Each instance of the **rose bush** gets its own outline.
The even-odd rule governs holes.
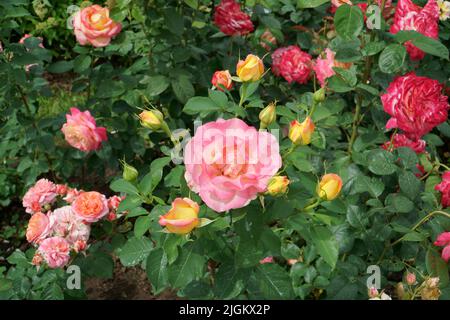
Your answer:
[[[68,8],[49,8],[43,2],[0,1],[0,75],[4,80],[0,85],[0,238],[9,245],[0,247],[0,299],[81,299],[89,297],[86,288],[88,278],[112,279],[116,265],[144,270],[155,296],[170,288],[180,297],[195,299],[449,299],[450,166],[448,144],[450,140],[449,107],[449,2],[376,1],[374,6],[362,1],[205,1],[122,0],[108,1],[64,1]],[[73,291],[66,286],[69,266],[79,266],[82,276],[82,287]],[[380,288],[371,282],[371,265],[380,267]],[[42,27],[56,22],[57,35]]]

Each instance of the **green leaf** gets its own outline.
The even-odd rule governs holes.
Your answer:
[[[348,222],[351,226],[360,230],[365,230],[366,226],[369,224],[369,220],[366,214],[360,207],[361,206],[353,205],[349,205],[347,209],[347,213],[346,216]]]
[[[157,249],[150,252],[147,258],[146,265],[146,270],[147,276],[152,286],[154,294],[157,294],[164,290],[168,283],[167,264],[167,256],[164,252],[162,248]]]
[[[200,113],[207,113],[211,112],[220,111],[221,107],[214,102],[213,100],[208,97],[201,97],[197,96],[199,97],[193,97],[188,100],[183,109],[183,112],[190,115],[194,115]]]
[[[115,192],[123,192],[123,193],[135,195],[139,193],[138,189],[130,182],[126,180],[122,179],[118,179],[113,181],[110,185],[110,189]]]
[[[315,8],[320,6],[330,1],[331,0],[297,0],[297,8],[302,9],[311,8]]]
[[[363,28],[364,22],[363,18],[364,16],[360,8],[356,6],[352,6],[345,4],[339,7],[336,12],[334,18],[334,23],[336,31],[338,35],[345,39],[349,39],[357,37],[361,32]]]
[[[316,226],[311,228],[311,237],[312,241],[316,248],[320,256],[333,268],[335,267],[338,257],[339,247],[338,249],[338,244],[331,231],[325,227],[321,226]]]
[[[71,61],[57,61],[59,62],[52,63],[47,69],[48,72],[53,73],[64,73],[70,71],[73,67],[73,62]]]
[[[184,17],[180,15],[177,11],[172,8],[168,8],[164,10],[164,16],[165,24],[169,31],[179,36],[183,35],[184,29]]]
[[[379,57],[379,61],[378,62],[380,70],[385,73],[395,73],[399,71],[402,67],[404,63],[406,56],[406,50],[403,45],[395,44],[390,44],[383,50]]]
[[[440,284],[441,288],[445,288],[449,283],[449,276],[448,267],[447,263],[443,260],[437,251],[433,248],[429,248],[426,255],[426,264],[427,272],[432,276],[438,276],[440,280]]]
[[[394,39],[399,42],[402,43],[409,41],[423,51],[427,53],[444,59],[449,60],[449,52],[447,47],[439,41],[435,39],[426,36],[416,31],[409,30],[407,31],[400,31],[394,35]]]
[[[121,249],[118,255],[122,264],[127,267],[136,265],[146,258],[149,253],[152,249],[152,242],[148,238],[144,237],[141,238],[131,237],[125,244]]]
[[[394,164],[395,158],[393,154],[383,149],[376,149],[378,150],[373,150],[369,153],[367,157],[368,161],[368,167],[371,172],[378,175],[389,175],[395,172],[398,167]]]
[[[77,73],[81,73],[85,71],[90,67],[92,60],[90,56],[86,55],[79,55],[78,57],[74,59],[73,66],[75,72]]]
[[[170,284],[175,288],[181,288],[193,281],[200,278],[203,274],[205,265],[205,260],[203,256],[195,252],[193,244],[186,244],[181,250],[181,252],[178,258],[173,265],[168,268],[168,276]]]
[[[256,269],[256,278],[258,282],[260,291],[265,299],[277,300],[281,299],[285,300],[292,299],[294,295],[290,277],[285,269],[276,264],[271,263],[269,264],[265,264],[259,265]]]
[[[359,175],[356,179],[354,185],[354,191],[357,193],[365,192],[369,192],[370,193],[372,197],[379,197],[382,193],[383,192],[385,187],[383,183],[380,179],[374,177],[372,178],[363,175]]]
[[[156,96],[162,93],[169,87],[170,83],[169,79],[165,76],[161,75],[155,75],[157,76],[152,76],[145,80],[145,83],[147,83],[147,87],[145,91],[146,94],[150,96]]]
[[[198,7],[198,0],[184,0],[184,4],[185,3],[189,6],[194,9],[197,9]]]
[[[411,200],[413,200],[417,198],[420,192],[421,187],[421,183],[415,175],[415,174],[409,171],[404,171],[406,172],[402,172],[399,176],[399,182],[400,188],[404,194],[408,196]]]
[[[134,227],[134,231],[135,237],[139,238],[143,236],[149,229],[152,221],[151,220],[150,216],[141,216],[137,218]]]
[[[233,262],[226,262],[221,264],[215,276],[214,292],[218,299],[231,299],[237,297],[242,291],[245,287],[245,283],[249,276],[249,269],[237,269]]]
[[[6,291],[12,288],[13,283],[12,280],[4,278],[0,278],[0,292],[2,291]]]
[[[179,75],[179,76],[171,81],[172,88],[177,98],[181,103],[185,103],[187,102],[189,98],[193,97],[195,94],[195,90],[193,86],[189,77],[185,75]]]
[[[185,170],[184,166],[180,165],[179,165],[174,168],[171,171],[164,179],[164,185],[167,187],[180,187],[184,178],[183,175]]]

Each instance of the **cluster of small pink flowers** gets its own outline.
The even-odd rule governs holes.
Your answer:
[[[71,188],[66,185],[56,184],[46,179],[40,179],[35,185],[28,190],[23,199],[23,205],[26,211],[31,214],[26,233],[27,241],[38,248],[32,262],[38,266],[44,262],[51,268],[58,268],[63,267],[70,261],[70,253],[73,251],[77,253],[86,250],[92,223],[98,221],[107,215],[112,215],[116,218],[119,206],[123,198],[116,196],[108,198],[95,191],[88,192]]]

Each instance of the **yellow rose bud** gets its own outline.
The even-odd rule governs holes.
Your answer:
[[[170,233],[181,234],[186,234],[190,232],[199,225],[200,219],[198,218],[199,208],[198,204],[188,198],[177,198],[172,202],[172,207],[166,215],[160,216],[159,220],[159,224],[166,227],[166,228]]]
[[[274,196],[280,195],[286,193],[288,186],[290,182],[288,178],[285,176],[275,176],[270,179],[270,180],[267,187],[267,194]]]
[[[322,177],[322,178],[319,184],[318,184],[316,192],[321,199],[330,201],[336,198],[339,194],[341,190],[343,185],[342,180],[338,175],[334,174],[327,174]]]
[[[296,120],[292,121],[290,125],[289,136],[289,138],[294,144],[299,145],[306,145],[310,143],[311,141],[311,137],[315,129],[315,126],[310,117],[308,117],[301,123],[300,123]]]
[[[259,118],[264,128],[268,126],[276,120],[276,108],[275,103],[270,103],[269,105],[262,110],[259,114]]]
[[[164,122],[164,118],[163,114],[159,111],[155,109],[153,110],[147,110],[142,112],[139,116],[139,117],[141,121],[141,125],[150,129],[156,131],[162,128]]]
[[[241,81],[245,82],[252,81],[250,82],[258,81],[262,76],[264,72],[264,65],[261,59],[254,55],[250,54],[246,57],[245,61],[241,60],[237,63],[236,72]]]

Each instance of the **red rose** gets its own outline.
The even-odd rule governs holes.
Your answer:
[[[399,0],[396,9],[394,17],[394,21],[390,29],[390,33],[395,34],[400,31],[405,30],[411,30],[416,31],[428,37],[438,39],[439,25],[438,27],[439,15],[439,8],[435,0],[429,0],[427,4],[422,8],[413,3],[411,0]],[[412,60],[420,60],[424,58],[425,53],[408,41],[405,44],[407,50]]]
[[[416,76],[414,71],[403,76],[397,77],[391,83],[387,89],[387,93],[381,96],[382,103],[385,111],[392,116],[386,124],[387,129],[394,128],[398,128],[404,131],[405,135],[410,139],[416,141],[429,132],[436,126],[447,120],[448,114],[448,97],[441,94],[443,86],[436,80],[425,77]]]
[[[442,176],[442,182],[439,184],[435,186],[435,190],[439,191],[442,193],[441,202],[444,208],[450,206],[450,171],[446,171]]]
[[[214,18],[214,22],[220,29],[220,31],[229,36],[236,35],[246,35],[254,30],[254,26],[249,16],[241,10],[239,3],[238,3],[233,0],[222,0],[220,4],[215,8]]]
[[[287,47],[277,49],[272,55],[272,72],[277,76],[281,76],[290,83],[295,82],[302,84],[306,83],[309,80],[312,67],[312,60],[311,56],[307,53],[301,50],[301,48],[295,45]]]
[[[423,140],[416,140],[414,141],[409,139],[406,135],[402,134],[395,134],[395,135],[392,141],[393,146],[393,150],[394,149],[401,147],[408,147],[410,148],[418,154],[426,152],[425,151],[426,142]],[[389,150],[391,145],[391,141],[387,141],[382,145],[382,149]]]

